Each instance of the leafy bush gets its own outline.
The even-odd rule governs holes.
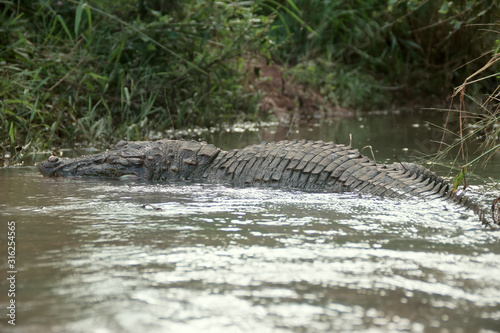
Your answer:
[[[288,68],[288,75],[316,89],[332,103],[359,109],[388,107],[394,103],[398,105],[445,96],[479,66],[470,60],[482,55],[497,36],[489,29],[498,15],[499,1],[391,0],[259,0],[253,1],[209,0],[175,1],[153,0],[88,1],[62,0],[5,0],[0,5],[0,67],[0,156],[9,151],[14,155],[17,147],[29,145],[42,149],[71,141],[86,142],[117,138],[142,139],[152,130],[159,131],[169,127],[206,126],[255,117],[259,97],[245,90],[241,76],[250,55],[261,55]]]
[[[478,64],[468,62],[482,55],[493,43],[496,36],[490,29],[495,23],[499,13],[499,1],[398,0],[338,0],[334,1],[312,0],[295,0],[296,6],[301,9],[300,16],[303,21],[316,31],[317,36],[307,30],[284,9],[280,13],[282,21],[276,20],[272,29],[273,37],[285,45],[275,54],[281,61],[293,65],[312,60],[336,78],[337,94],[349,97],[341,103],[360,108],[373,108],[371,98],[354,99],[360,93],[364,96],[378,96],[389,105],[395,99],[399,105],[424,96],[433,103],[437,102],[431,98],[447,96],[466,77],[477,69]],[[358,81],[360,85],[355,84],[345,85],[345,77],[347,72],[350,80]],[[314,85],[320,88],[322,79],[319,75]],[[342,68],[343,75],[338,75],[338,68]],[[294,39],[288,38],[289,31]],[[325,61],[331,65],[325,67]]]
[[[91,142],[108,137],[143,138],[151,129],[160,130],[169,127],[208,126],[252,115],[256,97],[243,91],[239,81],[242,55],[270,48],[270,42],[266,35],[271,17],[258,14],[258,3],[243,2],[199,0],[187,2],[175,2],[174,8],[160,8],[163,2],[127,1],[112,2],[95,0],[86,2],[68,1],[7,1],[0,14],[0,21],[5,22],[0,29],[0,38],[7,42],[0,47],[0,59],[3,69],[0,73],[0,142],[4,152],[18,145],[32,144],[39,149],[50,146],[55,142],[71,139]]]

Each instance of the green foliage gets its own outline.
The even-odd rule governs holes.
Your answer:
[[[178,1],[173,8],[162,8],[163,1],[135,1],[129,0],[113,2],[95,0],[85,2],[81,1],[8,1],[0,14],[0,38],[5,42],[0,50],[0,59],[3,69],[0,73],[0,143],[4,152],[29,143],[40,149],[68,140],[93,142],[113,137],[140,139],[153,129],[159,131],[170,127],[209,126],[243,117],[252,117],[257,100],[255,96],[244,92],[240,83],[242,55],[270,48],[270,42],[266,35],[272,17],[258,14],[258,4],[245,2],[198,0],[186,2]]]
[[[496,154],[500,151],[500,145],[497,141],[500,137],[500,105],[499,101],[500,87],[500,70],[498,66],[500,62],[500,55],[495,46],[486,65],[483,59],[475,59],[482,67],[465,79],[463,83],[455,89],[452,99],[451,107],[447,110],[448,114],[442,137],[448,144],[444,145],[442,150],[437,154],[436,159],[446,156],[452,153],[455,154],[455,160],[468,160],[469,144],[475,146],[474,151],[480,155],[463,165],[462,169],[469,167],[475,167],[481,161],[485,164]],[[477,94],[485,88],[485,93]]]
[[[73,141],[93,143],[117,138],[142,139],[151,132],[173,127],[208,126],[255,117],[259,97],[245,90],[242,77],[247,60],[252,55],[259,55],[288,67],[288,76],[315,88],[332,103],[355,108],[378,108],[413,103],[410,97],[430,99],[432,95],[445,96],[452,87],[478,68],[478,64],[470,61],[494,45],[498,51],[497,34],[491,34],[491,24],[498,15],[499,1],[391,0],[258,0],[254,1],[210,0],[171,1],[159,0],[64,0],[6,0],[0,6],[0,127],[0,157],[8,151],[15,155],[24,145],[41,149]]]
[[[456,190],[460,187],[458,186],[464,185],[464,187],[466,187],[466,183],[467,167],[462,167],[461,171],[454,177],[453,182],[452,191]]]
[[[362,92],[368,90],[368,95],[383,97],[387,100],[395,99],[401,104],[413,97],[425,96],[428,100],[433,96],[441,97],[446,95],[469,74],[477,69],[477,63],[467,64],[470,60],[482,55],[485,50],[485,45],[491,45],[495,36],[488,31],[496,21],[499,11],[499,0],[492,1],[398,0],[337,0],[333,1],[313,0],[295,0],[296,6],[301,9],[300,18],[317,32],[317,36],[311,33],[285,11],[279,12],[283,22],[276,20],[272,32],[275,39],[285,45],[277,53],[281,61],[294,65],[307,60],[332,63],[332,74],[337,77],[336,68],[343,68],[344,72],[352,71],[351,78],[359,78],[360,83],[370,77],[361,87]],[[354,96],[359,93],[356,86],[345,86],[341,75],[335,85],[339,94],[347,96]],[[371,108],[371,98],[363,98],[346,104],[357,107]]]
[[[298,81],[316,89],[323,97],[333,105],[339,105],[345,107],[355,107],[366,104],[369,99],[372,108],[380,105],[385,105],[386,102],[378,90],[376,81],[370,75],[355,68],[349,68],[336,63],[328,62],[321,59],[304,61],[298,64],[289,70],[289,75]]]

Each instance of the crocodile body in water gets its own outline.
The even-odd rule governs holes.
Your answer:
[[[443,198],[457,202],[463,206],[472,209],[479,217],[483,224],[490,225],[485,212],[477,203],[464,195],[463,191],[453,191],[451,185],[431,171],[419,165],[411,163],[378,164],[349,146],[321,141],[283,141],[249,146],[245,148],[228,151],[221,150],[213,145],[202,142],[164,139],[157,141],[118,142],[112,149],[98,154],[69,159],[52,156],[38,166],[42,175],[54,177],[65,176],[104,177],[110,178],[131,177],[154,181],[165,181],[188,180],[228,184],[236,186],[255,186],[294,189],[315,192],[359,192],[377,196],[434,199]]]

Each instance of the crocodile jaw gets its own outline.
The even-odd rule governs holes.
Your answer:
[[[40,163],[38,168],[42,175],[49,177],[89,177],[112,178],[143,178],[147,179],[149,174],[148,170],[144,166],[144,162],[136,158],[132,159],[125,158],[117,154],[104,153],[92,156],[92,159],[88,156],[74,159],[60,158],[56,156],[50,156],[47,160]]]

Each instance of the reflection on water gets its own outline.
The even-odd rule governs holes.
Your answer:
[[[162,184],[90,179],[43,179],[32,166],[0,170],[1,253],[5,254],[6,222],[14,220],[17,226],[17,332],[333,332],[337,331],[494,332],[500,329],[500,232],[484,230],[473,214],[450,204],[415,200],[399,201],[345,194],[308,193],[249,188],[239,189],[207,184]],[[5,310],[7,284],[2,278],[0,304]],[[13,331],[4,318],[0,323],[0,331]],[[476,186],[479,192],[488,192],[484,184]],[[6,263],[2,260],[2,271],[6,271]]]
[[[122,181],[42,178],[32,168],[2,170],[2,220],[16,220],[18,227],[18,327],[24,332],[52,331],[57,332],[175,332],[296,331],[303,332],[367,330],[374,331],[424,331],[433,328],[463,328],[466,332],[482,329],[496,330],[500,321],[500,256],[499,233],[484,231],[475,217],[464,211],[444,211],[442,204],[365,198],[352,195],[320,194],[249,188],[237,189],[216,185],[127,183]]]

